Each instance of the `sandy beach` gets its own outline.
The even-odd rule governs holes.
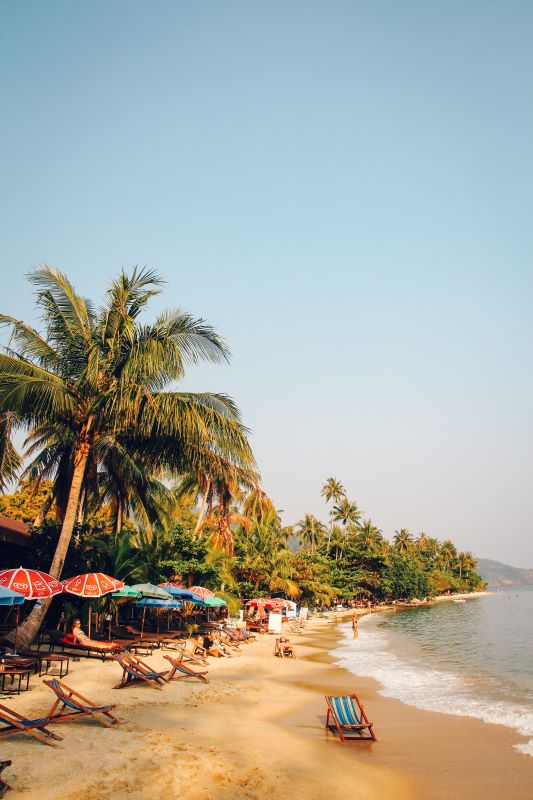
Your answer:
[[[14,760],[5,776],[22,798],[50,799],[143,798],[182,795],[191,800],[225,800],[231,798],[281,798],[303,796],[316,800],[346,798],[384,799],[442,800],[459,796],[479,800],[532,798],[533,760],[512,750],[518,736],[506,728],[457,717],[420,711],[379,695],[376,681],[357,677],[333,665],[329,653],[340,637],[335,622],[310,621],[303,636],[292,636],[298,655],[297,660],[273,658],[274,637],[264,636],[241,648],[239,657],[209,660],[209,685],[188,681],[172,682],[160,692],[144,686],[113,691],[121,673],[118,664],[85,659],[71,664],[71,673],[66,682],[96,701],[118,703],[117,713],[126,723],[109,730],[85,720],[53,727],[64,739],[56,749],[22,736],[11,737],[2,744],[2,757]],[[333,734],[324,732],[325,692],[345,692],[357,690],[376,729],[379,742],[341,744]],[[29,716],[40,716],[52,705],[52,692],[34,677],[30,692],[2,702]],[[157,667],[167,667],[160,651],[148,660]]]

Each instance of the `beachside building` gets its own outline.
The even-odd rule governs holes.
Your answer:
[[[28,525],[18,520],[14,520],[0,514],[0,569],[18,566],[25,563],[27,559],[26,553],[27,549],[30,545],[30,535]]]

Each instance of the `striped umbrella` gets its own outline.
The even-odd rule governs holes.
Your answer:
[[[124,582],[101,573],[87,573],[70,578],[63,581],[63,589],[65,592],[86,598],[98,598],[108,593],[116,591],[124,586]]]
[[[28,600],[48,598],[63,592],[63,586],[59,581],[50,575],[41,571],[19,567],[16,569],[9,569],[0,571],[0,586],[10,589],[23,595]]]
[[[124,586],[124,582],[101,573],[87,573],[67,579],[62,582],[64,592],[86,598],[98,598],[120,589]],[[91,608],[89,604],[88,635],[90,639],[91,623]]]
[[[216,595],[212,591],[200,586],[191,586],[187,590],[199,597],[203,600],[207,597],[213,597]]]

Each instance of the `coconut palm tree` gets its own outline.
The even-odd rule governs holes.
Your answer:
[[[305,547],[311,552],[315,552],[317,548],[320,544],[324,537],[326,526],[311,514],[307,514],[304,518],[297,523],[296,526],[299,535]]]
[[[103,307],[97,310],[90,301],[83,299],[60,271],[45,266],[32,272],[30,280],[37,289],[37,301],[45,327],[42,335],[24,322],[2,315],[0,321],[11,328],[11,344],[0,355],[0,414],[14,414],[31,433],[43,428],[68,430],[66,474],[63,489],[66,501],[59,540],[49,571],[59,578],[70,542],[90,458],[102,463],[111,453],[120,460],[123,452],[136,462],[143,461],[153,470],[181,473],[199,468],[219,477],[227,460],[244,467],[254,467],[253,456],[236,405],[227,395],[177,392],[172,385],[184,377],[186,366],[205,360],[221,363],[230,357],[225,343],[211,327],[179,310],[163,312],[153,323],[142,323],[139,318],[150,300],[161,291],[161,280],[154,271],[135,269],[130,277],[123,272],[110,286]],[[21,640],[27,644],[34,638],[48,607],[45,602],[39,609],[34,609],[20,630]]]
[[[344,488],[341,482],[333,477],[329,477],[322,487],[321,494],[325,499],[327,503],[332,502],[333,506],[341,501],[346,495]],[[330,509],[330,521],[328,534],[327,548],[329,552],[329,548],[332,532],[333,524],[332,513],[332,509]]]
[[[357,526],[362,518],[362,512],[358,507],[357,503],[349,501],[346,497],[342,497],[338,503],[334,507],[332,513],[332,519],[336,522],[341,522],[345,527],[349,522]]]
[[[398,552],[403,553],[407,553],[412,549],[414,540],[413,537],[407,529],[403,528],[395,531],[395,535],[393,539],[393,545]]]

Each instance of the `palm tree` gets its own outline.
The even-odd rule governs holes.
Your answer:
[[[0,414],[14,414],[30,432],[67,430],[65,476],[62,488],[66,499],[60,536],[49,570],[56,577],[60,576],[75,524],[83,485],[91,458],[100,463],[112,455],[121,461],[124,453],[137,462],[144,462],[153,471],[171,470],[177,474],[199,468],[218,477],[227,461],[246,467],[254,467],[253,456],[236,405],[228,396],[203,393],[182,393],[168,387],[183,378],[186,366],[205,360],[220,362],[230,357],[226,345],[210,326],[178,310],[163,312],[152,324],[140,323],[139,316],[153,296],[159,293],[162,281],[154,271],[135,269],[130,277],[123,273],[111,283],[103,308],[96,311],[91,302],[78,295],[66,277],[57,270],[45,266],[33,272],[29,280],[37,287],[37,302],[44,321],[44,335],[12,317],[0,316],[0,321],[11,328],[11,344],[0,356]],[[21,640],[28,645],[33,639],[49,606],[46,602],[32,612],[20,629]]]
[[[439,568],[445,571],[449,571],[451,566],[457,557],[457,551],[455,546],[452,541],[448,539],[441,543],[439,549],[436,562],[438,567]]]
[[[334,505],[339,503],[346,495],[344,488],[341,482],[333,477],[329,477],[322,487],[321,494],[325,499],[327,503],[332,502]],[[333,526],[332,511],[330,509],[330,523],[328,533],[327,549],[329,549]]]
[[[357,526],[362,518],[362,512],[358,507],[357,503],[349,501],[345,496],[334,506],[332,513],[332,519],[336,522],[341,522],[345,527],[349,522]]]
[[[315,552],[321,541],[324,537],[325,525],[314,517],[312,514],[307,514],[303,519],[298,522],[296,526],[304,546],[308,548],[310,552]]]
[[[395,535],[393,540],[393,544],[396,550],[400,553],[408,553],[412,549],[413,543],[413,537],[407,529],[402,528],[402,529],[395,531]]]
[[[465,574],[474,569],[475,569],[477,562],[476,560],[470,551],[462,551],[458,553],[455,563],[455,568],[459,570],[459,577],[462,578],[463,569],[465,572]]]

